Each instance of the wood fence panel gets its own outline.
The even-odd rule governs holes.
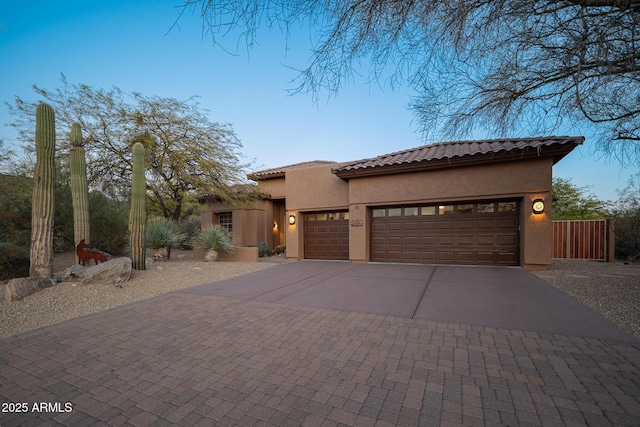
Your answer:
[[[553,221],[553,258],[572,259],[598,260],[607,261],[608,243],[608,232],[609,228],[606,220],[572,220],[568,221]]]

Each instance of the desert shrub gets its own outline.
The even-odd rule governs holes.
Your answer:
[[[30,264],[29,251],[26,249],[10,244],[4,243],[0,243],[0,280],[5,280],[20,277],[28,277]]]
[[[279,245],[274,248],[274,253],[276,254],[285,253],[286,249],[286,245],[282,244],[284,245]]]
[[[181,242],[182,249],[190,250],[194,248],[193,239],[200,230],[201,226],[201,220],[199,215],[193,215],[183,219],[180,224],[185,237],[182,243]]]
[[[146,231],[146,242],[147,246],[153,249],[166,248],[179,245],[185,239],[185,235],[182,231],[180,225],[174,221],[161,217],[154,217],[147,222]]]
[[[232,234],[225,229],[217,225],[209,226],[204,227],[193,237],[194,246],[207,250],[211,249],[223,254],[232,254],[236,252],[237,246],[233,237]]]
[[[257,246],[258,250],[259,257],[269,256],[273,256],[273,251],[269,248],[265,242],[258,242]]]

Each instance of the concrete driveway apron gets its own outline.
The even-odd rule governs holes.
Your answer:
[[[250,275],[194,287],[0,340],[0,426],[36,425],[367,425],[640,425],[640,345],[637,340],[536,277],[519,269],[345,263],[337,262],[297,262],[280,265]]]

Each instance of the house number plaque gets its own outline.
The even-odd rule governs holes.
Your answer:
[[[350,222],[350,226],[353,227],[362,227],[364,224],[363,220],[357,219],[352,219]]]

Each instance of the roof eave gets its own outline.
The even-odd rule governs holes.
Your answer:
[[[285,177],[285,172],[277,172],[279,173],[262,174],[256,173],[247,175],[247,178],[253,181],[258,181],[270,179],[277,178]]]
[[[534,148],[530,147],[520,150],[513,150],[495,153],[478,154],[456,157],[427,160],[416,162],[363,168],[346,170],[332,169],[332,172],[337,176],[346,180],[352,178],[382,175],[413,172],[442,169],[453,167],[475,166],[513,161],[530,160],[535,159],[552,158],[554,165],[567,155],[576,147],[582,143],[582,140],[578,142],[570,142],[557,146],[550,146]]]

